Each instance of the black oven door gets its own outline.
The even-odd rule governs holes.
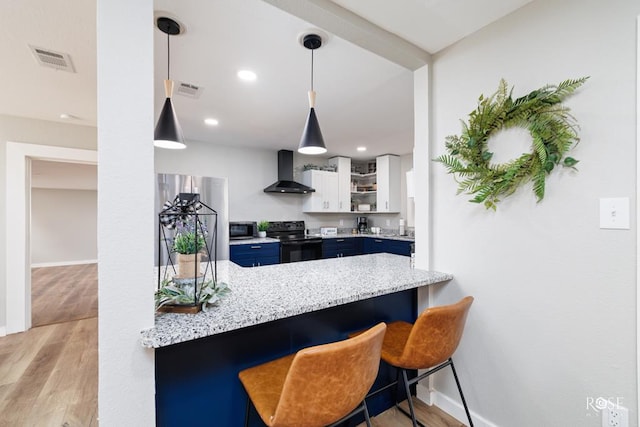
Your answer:
[[[322,257],[322,240],[301,240],[299,241],[295,241],[281,242],[281,263],[286,263],[321,259]]]

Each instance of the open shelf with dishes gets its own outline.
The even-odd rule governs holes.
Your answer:
[[[377,207],[377,175],[375,172],[367,173],[351,172],[351,212],[375,212]]]
[[[387,213],[399,211],[399,180],[400,168],[399,156],[384,155],[372,160],[358,162],[352,160],[351,167],[351,211],[355,213],[371,213],[382,212]]]

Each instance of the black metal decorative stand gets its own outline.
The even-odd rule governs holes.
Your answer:
[[[158,290],[165,286],[171,286],[173,290],[181,296],[180,301],[172,304],[165,304],[157,311],[187,313],[195,313],[201,310],[202,306],[200,299],[203,285],[210,279],[217,284],[217,212],[201,201],[199,193],[181,193],[171,202],[166,202],[158,216]],[[167,262],[163,265],[162,255],[163,247],[167,255]],[[188,253],[179,253],[175,250],[181,250]]]

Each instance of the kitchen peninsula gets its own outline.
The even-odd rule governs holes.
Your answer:
[[[244,368],[296,351],[304,347],[344,339],[348,332],[393,319],[413,321],[417,314],[416,288],[450,280],[452,275],[410,268],[408,257],[384,253],[377,254],[272,265],[254,268],[244,268],[227,261],[218,261],[218,280],[228,284],[232,292],[208,311],[192,315],[166,313],[157,315],[154,328],[142,331],[142,346],[156,348],[156,403],[157,425],[207,425],[208,416],[216,417],[210,425],[229,426],[242,426],[246,396],[237,378],[237,373]]]

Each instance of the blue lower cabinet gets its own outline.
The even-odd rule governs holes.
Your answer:
[[[268,265],[280,263],[280,252],[279,243],[264,243],[260,244],[253,244],[231,245],[230,248],[230,260],[239,265],[245,267],[251,267]]]
[[[369,238],[365,238],[363,245],[363,254],[371,254],[388,252],[387,247],[388,247],[387,242],[389,242],[389,239]]]
[[[388,239],[376,238],[365,238],[363,245],[363,254],[386,253],[390,253],[399,255],[410,256],[411,251],[410,249],[412,242],[410,241]]]
[[[387,244],[387,252],[390,253],[399,255],[410,256],[411,252],[411,246],[412,242],[408,241],[394,240],[389,240]]]
[[[349,237],[347,238],[331,238],[323,240],[323,258],[330,258],[359,255],[362,254],[362,239],[357,237]]]

